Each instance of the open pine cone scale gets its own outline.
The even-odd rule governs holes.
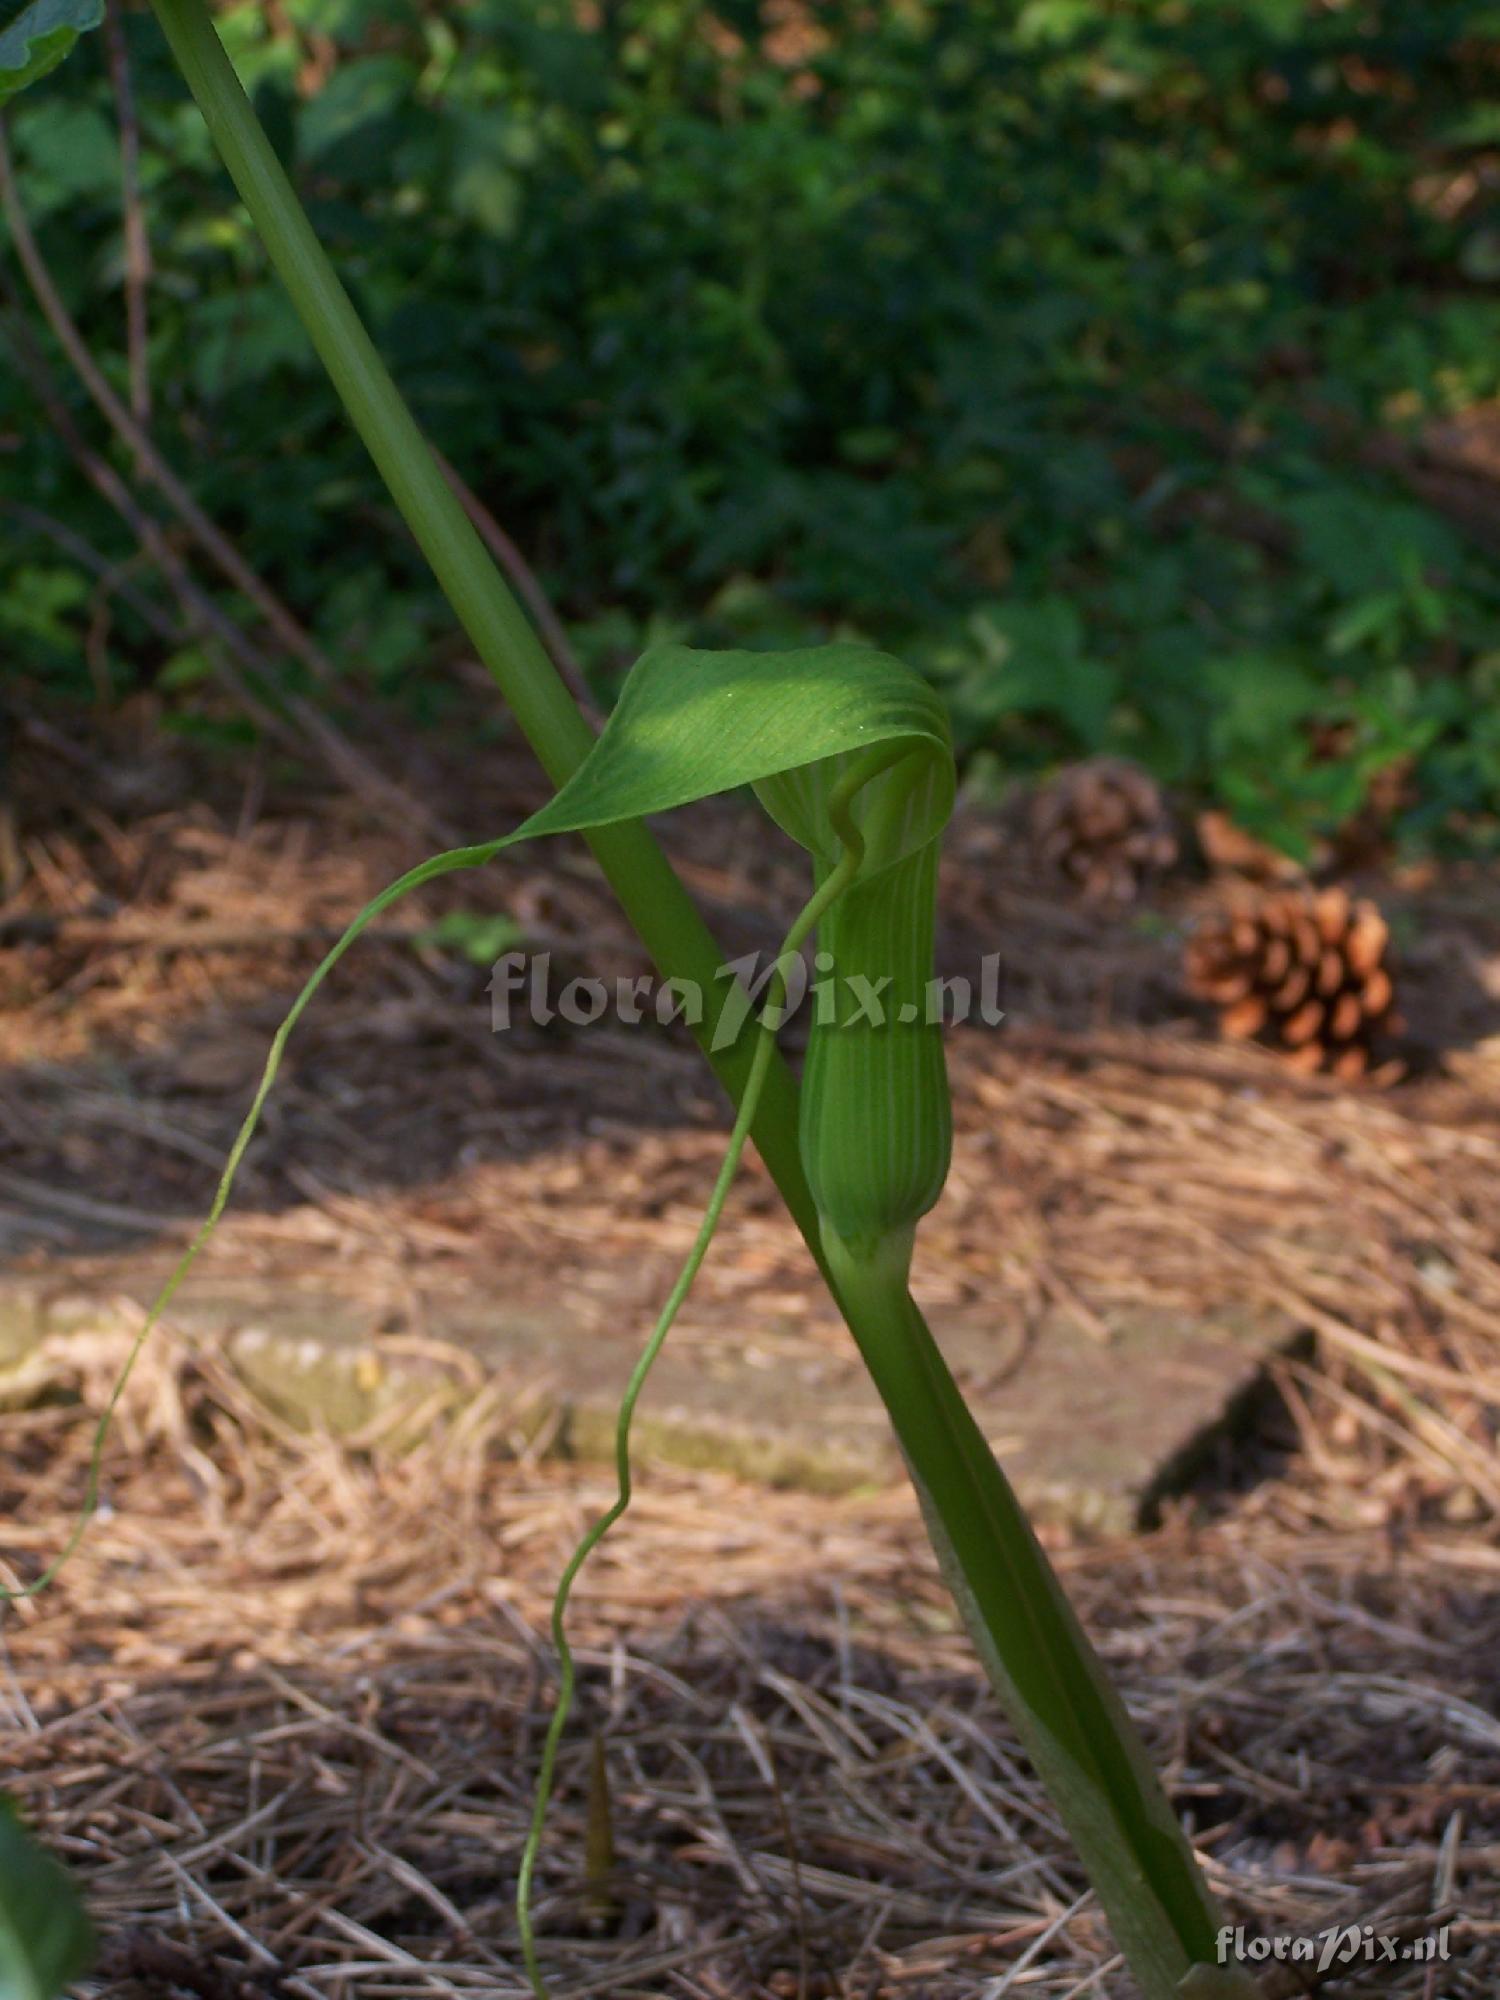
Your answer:
[[[1223,912],[1191,937],[1186,952],[1187,983],[1192,993],[1219,1008],[1221,1032],[1234,1039],[1259,1039],[1279,1051],[1289,1066],[1306,1074],[1322,1070],[1343,1080],[1394,1081],[1404,1068],[1391,1046],[1402,1025],[1395,1011],[1394,983],[1386,963],[1389,928],[1374,903],[1352,900],[1343,888],[1333,887],[1317,892],[1299,889],[1266,894],[1253,903]]]

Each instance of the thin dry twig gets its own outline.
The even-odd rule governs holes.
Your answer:
[[[140,136],[120,0],[107,0],[103,25],[104,46],[115,104],[121,155],[121,183],[127,347],[131,414],[144,433],[151,416],[147,304],[152,269],[149,235],[140,189],[139,172]]]
[[[253,603],[283,647],[326,687],[338,680],[337,669],[308,632],[202,510],[100,371],[59,293],[30,227],[11,160],[5,119],[0,116],[0,206],[9,227],[13,248],[48,326],[98,409],[196,542],[229,581]],[[440,839],[447,835],[440,819],[377,769],[342,734],[316,704],[299,695],[283,695],[281,703],[307,741],[316,746],[340,781]],[[243,659],[248,643],[230,636],[236,629],[188,579],[186,569],[125,489],[114,469],[83,446],[69,423],[70,447],[96,489],[126,518],[192,612],[194,624],[211,628],[224,646]],[[268,707],[236,676],[235,695],[264,726],[270,726]],[[48,398],[52,422],[58,423],[59,398]]]
[[[603,722],[566,632],[545,591],[515,542],[442,452],[433,446],[433,457],[479,535],[531,614],[552,660],[579,709],[596,731]]]
[[[158,522],[139,503],[113,465],[85,443],[47,369],[22,326],[12,317],[7,330],[18,362],[53,427],[92,486],[132,532],[146,555],[171,585],[192,628],[210,641],[217,673],[242,710],[261,727],[295,747],[297,738],[255,690],[244,672],[264,679],[265,662],[241,631],[219,611],[212,599],[198,588]]]
[[[148,433],[120,400],[98,366],[60,294],[31,229],[14,169],[5,121],[0,118],[0,203],[10,231],[12,246],[46,322],[78,378],[112,431],[121,439],[170,508],[232,585],[250,600],[287,652],[300,661],[320,684],[332,685],[339,678],[337,669],[312,638],[204,512],[158,450]]]

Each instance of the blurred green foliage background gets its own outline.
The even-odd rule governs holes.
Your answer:
[[[602,694],[650,636],[760,645],[856,631],[908,655],[943,684],[975,775],[1024,773],[1098,749],[1119,750],[1294,852],[1380,802],[1406,849],[1500,844],[1500,476],[1433,479],[1430,441],[1500,394],[1500,7],[1469,0],[729,0],[235,0],[219,20],[258,107],[424,426],[529,554]],[[126,18],[154,266],[149,298],[154,436],[212,514],[340,661],[348,708],[371,696],[426,717],[473,702],[451,673],[452,627],[322,380],[146,13]],[[119,144],[102,43],[92,36],[9,120],[29,213],[59,285],[112,379],[125,381]],[[119,601],[85,661],[97,583],[43,529],[0,522],[0,635],[7,671],[95,698],[153,674],[185,727],[224,729],[195,647],[171,655]],[[0,487],[126,563],[134,550],[12,367],[0,378]],[[9,257],[5,327],[49,348]],[[84,396],[69,386],[77,427],[110,452]]]

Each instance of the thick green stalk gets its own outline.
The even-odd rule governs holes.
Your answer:
[[[1174,1994],[1195,1965],[1213,1965],[1218,1917],[1189,1847],[1126,1712],[1105,1675],[1029,1522],[962,1397],[905,1283],[911,1240],[891,1239],[873,1255],[853,1251],[830,1233],[824,1249],[852,1330],[901,1443],[941,1565],[992,1682],[1080,1853],[1131,1969],[1149,2000]]]
[[[552,782],[560,786],[581,763],[595,739],[451,490],[331,265],[245,95],[202,0],[153,0],[155,13],[222,158],[346,410],[453,609]],[[695,1030],[705,1055],[737,1104],[752,1060],[752,1037],[741,1036],[726,1050],[711,1047],[719,1007],[728,990],[721,971],[725,958],[648,829],[632,822],[594,830],[586,836],[616,896],[662,976],[695,983],[705,996],[704,1022]],[[752,1138],[809,1245],[819,1257],[817,1222],[798,1148],[796,1086],[779,1055],[767,1075]]]

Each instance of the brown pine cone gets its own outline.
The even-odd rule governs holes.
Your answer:
[[[1405,1070],[1393,1044],[1403,1025],[1395,1011],[1393,979],[1386,961],[1389,928],[1376,906],[1335,886],[1317,892],[1305,889],[1274,891],[1227,909],[1191,936],[1184,956],[1188,990],[1219,1008],[1221,1032],[1232,1039],[1256,1039],[1278,1051],[1290,1066],[1305,1073],[1324,1071],[1345,1081],[1394,1082]]]
[[[1178,856],[1178,843],[1170,812],[1158,784],[1142,768],[1122,759],[1097,757],[1068,768],[1035,793],[1028,813],[1028,836],[1035,858],[1045,871],[1066,881],[1089,902],[1124,904],[1135,900],[1150,878],[1172,867]]]

